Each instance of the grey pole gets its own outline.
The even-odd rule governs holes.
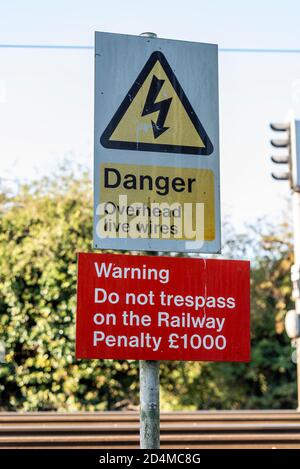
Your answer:
[[[160,419],[159,396],[159,361],[148,360],[144,361],[139,361],[140,367],[140,449],[159,449],[160,445]]]
[[[293,216],[294,238],[294,256],[293,277],[292,279],[294,284],[293,293],[293,298],[295,302],[295,309],[297,314],[300,315],[300,292],[299,288],[300,284],[299,279],[300,281],[300,193],[297,191],[293,191],[292,198],[293,196]],[[298,406],[297,410],[300,411],[300,340],[299,336],[296,340],[297,366],[297,388]]]
[[[140,373],[140,449],[159,449],[160,445],[160,416],[159,393],[159,361],[148,360],[144,361],[139,361]],[[156,33],[150,32],[145,32],[140,34],[140,36],[155,38],[157,37]]]
[[[157,38],[157,34],[153,32],[144,32],[140,34],[140,36],[153,38]]]

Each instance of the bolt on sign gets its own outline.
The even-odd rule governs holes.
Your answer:
[[[218,112],[218,52],[217,45],[97,32],[95,46],[95,109],[94,192],[94,249],[174,251],[191,252],[220,252],[219,135]]]
[[[219,361],[248,362],[250,357],[250,263],[246,261],[146,256],[133,256],[114,254],[80,253],[78,259],[77,314],[76,337],[76,358],[107,359]]]

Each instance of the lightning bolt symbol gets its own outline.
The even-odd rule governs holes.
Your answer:
[[[167,130],[170,128],[168,127],[163,127],[168,114],[172,99],[173,98],[168,98],[159,102],[155,102],[159,93],[162,88],[164,84],[165,80],[159,80],[154,74],[152,80],[149,90],[144,107],[141,115],[144,116],[151,114],[155,112],[159,112],[156,122],[151,120],[154,137],[156,139]]]

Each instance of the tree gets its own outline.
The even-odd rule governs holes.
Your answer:
[[[77,251],[91,251],[92,229],[92,192],[89,177],[61,172],[56,176],[44,179],[23,187],[18,195],[13,197],[4,192],[0,199],[0,337],[5,344],[7,352],[5,364],[0,365],[0,405],[3,410],[94,410],[117,409],[138,404],[138,365],[137,361],[75,360],[76,255]],[[262,224],[246,236],[237,236],[231,229],[226,232],[227,256],[240,257],[252,255],[252,360],[250,364],[161,362],[162,407],[166,409],[235,408],[279,408],[296,407],[295,367],[291,360],[291,347],[282,327],[284,312],[290,305],[291,288],[289,271],[292,260],[288,228],[284,227],[280,236]],[[267,234],[260,234],[263,226]]]
[[[136,364],[128,362],[94,361],[75,361],[76,252],[87,251],[91,248],[92,232],[92,207],[90,179],[86,176],[76,180],[72,174],[61,174],[57,177],[42,180],[29,187],[24,186],[20,194],[13,198],[2,197],[0,235],[0,335],[6,346],[8,363],[0,367],[0,402],[3,409],[41,410],[45,409],[74,410],[110,409],[118,402],[128,398],[129,389],[135,394],[129,399],[135,402],[137,383]]]

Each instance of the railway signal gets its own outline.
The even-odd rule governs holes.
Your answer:
[[[291,174],[290,170],[291,166],[291,149],[290,128],[290,124],[276,123],[271,123],[270,126],[273,131],[280,133],[280,139],[275,138],[270,140],[271,145],[275,148],[286,149],[283,155],[271,155],[271,161],[276,164],[280,164],[288,165],[288,169],[284,171],[271,173],[272,177],[277,180],[291,180],[290,176]]]
[[[276,149],[276,153],[271,156],[271,161],[277,165],[286,165],[283,171],[278,172],[276,171],[271,173],[272,177],[277,180],[288,180],[293,191],[298,192],[300,191],[300,120],[293,119],[287,123],[271,123],[270,128],[276,133],[276,137],[270,140],[272,147]],[[277,151],[281,150],[278,154]]]
[[[271,156],[271,160],[276,164],[288,165],[284,171],[272,173],[272,177],[277,180],[288,180],[292,191],[293,211],[294,243],[294,264],[291,269],[291,277],[293,289],[292,293],[292,297],[295,303],[295,310],[289,311],[286,315],[286,319],[285,323],[287,335],[296,342],[297,352],[297,371],[298,393],[298,410],[300,410],[300,120],[291,119],[290,122],[277,124],[271,122],[270,126],[273,131],[280,134],[280,138],[271,139],[271,145],[277,149],[284,150],[283,154]]]

